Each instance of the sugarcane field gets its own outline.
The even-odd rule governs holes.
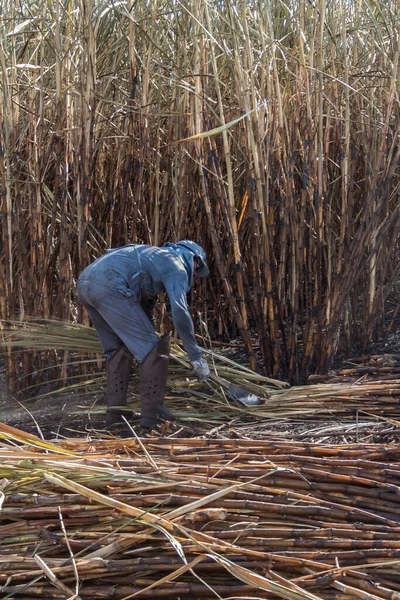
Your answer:
[[[130,600],[134,598],[171,600],[400,600],[400,5],[398,0],[311,0],[0,0],[0,600]]]

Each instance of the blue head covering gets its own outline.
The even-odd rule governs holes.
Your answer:
[[[196,260],[197,264],[196,276],[200,277],[204,277],[208,275],[210,271],[205,261],[206,257],[206,254],[202,247],[190,240],[185,240],[174,243],[167,242],[163,247],[167,248],[170,251],[179,256],[182,260],[188,273],[190,287],[192,285],[194,269],[194,260]]]

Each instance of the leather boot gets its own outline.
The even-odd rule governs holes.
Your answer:
[[[140,426],[144,428],[153,428],[157,423],[157,418],[164,420],[172,420],[172,415],[164,404],[164,399],[166,388],[170,350],[170,343],[171,335],[170,333],[163,336],[158,343],[143,360],[140,366],[141,417]]]
[[[132,359],[132,355],[129,351],[126,346],[121,346],[106,362],[106,376],[107,380],[106,397],[107,406],[106,421],[106,427],[118,423],[125,423],[120,416],[125,413],[122,407],[127,406],[127,398],[128,386],[131,369]]]

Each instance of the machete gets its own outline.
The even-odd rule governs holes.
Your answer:
[[[263,404],[263,401],[259,397],[252,393],[247,391],[244,389],[231,383],[215,374],[216,373],[211,373],[208,379],[221,386],[230,397],[237,401],[246,406],[257,406]]]

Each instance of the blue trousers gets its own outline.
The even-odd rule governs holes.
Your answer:
[[[113,288],[111,282],[107,284],[92,279],[80,278],[78,282],[78,297],[91,319],[98,335],[106,359],[110,358],[124,344],[140,363],[154,347],[158,344],[160,339],[158,335],[135,294],[129,295],[130,291],[125,294],[122,290]]]

